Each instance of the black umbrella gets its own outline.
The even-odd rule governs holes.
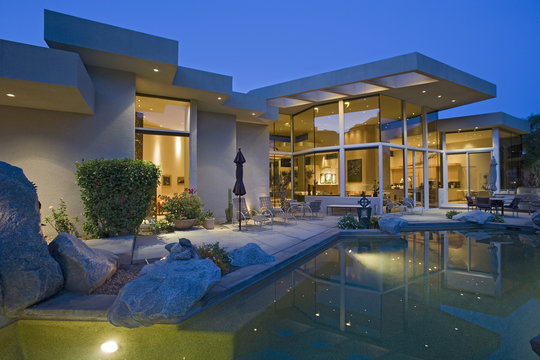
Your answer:
[[[241,196],[245,195],[246,193],[245,187],[243,183],[243,165],[246,161],[242,153],[240,147],[238,152],[233,162],[236,163],[236,181],[233,189],[233,193],[238,196],[238,210],[239,230],[241,230]]]

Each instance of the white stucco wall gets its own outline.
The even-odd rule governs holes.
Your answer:
[[[90,116],[52,111],[46,111],[4,106],[0,106],[1,129],[0,134],[0,160],[22,168],[26,176],[38,186],[38,196],[42,205],[42,217],[50,215],[49,205],[57,206],[61,197],[66,201],[70,214],[74,216],[83,212],[79,189],[75,182],[75,162],[83,159],[108,158],[134,158],[134,150],[135,78],[133,74],[98,68],[89,67],[88,70],[95,88],[95,114]],[[48,226],[43,229],[45,234],[55,235],[54,231]]]
[[[238,122],[236,128],[236,148],[241,148],[246,161],[244,165],[244,182],[246,189],[246,203],[249,209],[259,209],[259,196],[267,196],[269,192],[269,127],[266,125],[262,125]]]
[[[232,115],[199,111],[197,120],[197,191],[204,204],[205,210],[209,210],[213,212],[217,221],[225,221],[225,209],[227,206],[227,188],[233,188],[235,180],[235,166],[233,162],[235,156],[236,136],[236,118]]]

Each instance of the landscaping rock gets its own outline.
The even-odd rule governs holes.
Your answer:
[[[109,323],[120,327],[135,328],[143,326],[150,326],[156,323],[177,323],[180,319],[221,277],[220,269],[209,259],[193,259],[184,261],[161,261],[145,266],[137,279],[128,283],[121,291],[108,312]]]
[[[383,216],[379,218],[378,222],[380,230],[387,233],[395,235],[399,235],[402,229],[408,225],[408,221],[396,216]]]
[[[493,214],[489,213],[479,210],[474,210],[476,211],[465,212],[455,215],[454,215],[452,219],[455,220],[474,223],[483,224],[492,220],[494,216]]]
[[[540,334],[530,340],[530,344],[532,348],[533,351],[539,356],[540,356]]]
[[[171,254],[167,257],[169,261],[178,260],[188,260],[192,258],[195,259],[201,259],[201,257],[197,251],[197,250],[188,239],[184,238],[180,238],[178,243],[172,243],[165,245],[166,250]]]
[[[37,194],[33,185],[25,176],[21,169],[0,161],[0,285],[3,296],[3,309],[6,316],[15,316],[16,312],[53,295],[62,289],[63,277],[59,264],[49,255],[46,242],[41,231],[41,222]]]
[[[531,219],[535,225],[540,226],[540,209],[539,209],[532,214]]]
[[[229,253],[229,256],[231,260],[231,265],[236,266],[242,267],[251,265],[260,264],[271,262],[275,260],[274,257],[268,254],[261,249],[257,244],[253,243],[249,243],[244,246],[240,248],[236,249]]]
[[[93,249],[87,246],[83,241],[72,235],[65,233],[60,233],[48,246],[50,253],[56,261],[60,264],[64,277],[64,288],[68,291],[88,294],[103,284],[116,272],[119,262],[119,257],[109,251],[98,249]]]

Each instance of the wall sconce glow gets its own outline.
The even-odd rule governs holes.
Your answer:
[[[11,93],[7,93],[6,96],[11,97],[15,97],[15,95]]]
[[[152,70],[157,73],[158,71],[159,73],[159,69],[155,68]]]
[[[104,343],[100,346],[100,348],[101,350],[106,353],[112,353],[117,351],[118,349],[118,344],[114,341],[108,341]]]

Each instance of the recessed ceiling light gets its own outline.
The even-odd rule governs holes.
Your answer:
[[[153,111],[153,108],[150,108],[150,111]]]
[[[222,98],[220,97],[216,98],[219,100],[222,100]]]
[[[442,95],[438,95],[438,98],[442,98]]]
[[[252,116],[255,116],[256,114],[257,113],[252,113]]]
[[[15,95],[11,93],[5,94],[9,97],[15,97]]]
[[[454,103],[457,101],[454,99],[450,100]]]
[[[159,73],[159,69],[155,68],[152,70],[157,73],[158,71]]]

